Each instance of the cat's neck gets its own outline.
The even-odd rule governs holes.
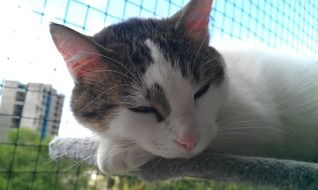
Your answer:
[[[312,96],[318,93],[317,69],[317,65],[308,60],[304,60],[291,59],[286,56],[268,53],[269,52],[249,54],[243,51],[222,53],[226,63],[229,87],[228,92],[229,96],[218,116],[217,123],[219,127],[218,137],[212,146],[215,150],[254,156],[269,156],[289,158],[309,159],[316,158],[317,151],[313,151],[317,142],[318,135],[314,132],[316,128],[318,109],[318,100]],[[300,147],[305,147],[310,153],[304,153]],[[306,127],[306,131],[302,130]]]
[[[268,61],[268,57],[264,57],[264,55],[258,55],[254,54],[249,55],[248,50],[242,51],[225,51],[221,52],[225,61],[227,69],[228,91],[228,98],[220,112],[218,120],[221,127],[226,127],[231,123],[236,126],[238,121],[243,122],[252,123],[251,120],[263,120],[261,121],[270,120],[272,122],[279,123],[277,102],[276,97],[273,91],[273,88],[270,83],[271,81],[266,80],[266,77],[273,78],[275,74],[273,72],[271,77],[265,75],[266,69],[262,66]],[[255,126],[255,123],[251,124]]]

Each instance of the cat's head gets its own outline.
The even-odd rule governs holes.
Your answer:
[[[153,154],[167,158],[183,157],[184,158],[193,156],[205,149],[214,137],[217,130],[215,118],[226,96],[225,70],[222,58],[216,50],[209,46],[209,37],[208,24],[212,0],[191,0],[187,6],[168,19],[131,19],[115,25],[108,26],[92,37],[83,35],[61,25],[51,24],[51,32],[54,42],[64,58],[75,83],[72,96],[71,106],[75,116],[82,124],[97,132],[99,136],[117,141],[129,141],[134,143]]]

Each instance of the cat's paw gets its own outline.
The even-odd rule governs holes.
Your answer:
[[[128,174],[131,172],[137,171],[139,167],[147,162],[154,157],[154,156],[139,147],[135,145],[131,147],[124,146],[120,144],[113,142],[109,141],[105,141],[100,143],[97,154],[97,160],[98,168],[105,174]]]

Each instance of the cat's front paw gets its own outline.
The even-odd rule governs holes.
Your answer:
[[[154,157],[154,156],[139,147],[135,145],[130,147],[125,145],[126,146],[113,142],[109,141],[105,141],[100,143],[97,154],[97,160],[98,168],[105,174],[129,174],[130,172],[137,171],[139,167],[147,162]]]

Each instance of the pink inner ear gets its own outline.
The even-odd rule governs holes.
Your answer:
[[[207,37],[208,33],[208,29],[209,19],[211,8],[212,0],[204,0],[199,2],[198,0],[192,0],[194,1],[192,5],[190,5],[189,9],[186,14],[185,17],[186,17],[184,25],[186,29],[189,36],[194,37],[204,38]]]
[[[86,77],[90,77],[94,76],[93,72],[98,70],[101,66],[101,58],[97,49],[89,42],[85,40],[81,39],[74,38],[68,39],[61,38],[57,36],[53,36],[53,40],[54,40],[58,50],[62,55],[73,78],[75,80]]]

